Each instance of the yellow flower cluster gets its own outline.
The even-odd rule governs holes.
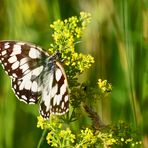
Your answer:
[[[81,135],[80,133],[81,140],[79,144],[80,145],[81,145],[85,146],[86,144],[86,146],[91,145],[92,145],[97,141],[97,137],[94,135],[92,130],[88,128],[84,129],[86,130],[81,130]]]
[[[60,138],[60,139],[64,139],[64,140],[68,139],[69,140],[73,143],[74,143],[76,138],[74,134],[73,135],[71,131],[68,127],[66,130],[61,130],[59,134]]]
[[[69,127],[65,128],[60,122],[59,124],[59,118],[58,118],[55,116],[51,116],[50,122],[45,120],[40,116],[39,115],[38,120],[37,127],[42,129],[46,129],[49,131],[46,137],[47,143],[52,147],[72,147],[76,148],[96,146],[100,145],[100,147],[102,146],[106,147],[116,145],[124,145],[131,144],[132,147],[142,144],[142,142],[137,140],[136,141],[134,137],[128,137],[128,135],[119,136],[124,133],[123,132],[120,128],[121,131],[117,131],[120,129],[116,129],[114,126],[110,129],[114,129],[113,131],[103,132],[101,131],[95,132],[92,130],[88,128],[81,130],[79,134],[73,134]],[[125,124],[121,122],[119,123],[120,127],[125,129],[127,127],[124,125]]]
[[[78,73],[82,73],[82,72],[90,67],[93,62],[94,64],[94,58],[92,56],[88,55],[84,55],[80,53],[81,54],[79,54],[75,52],[74,54],[73,52],[65,63],[65,65],[70,67],[69,70],[69,71],[71,74],[75,73],[73,74]]]
[[[91,15],[89,13],[81,12],[79,17],[74,16],[64,20],[65,21],[58,20],[49,26],[54,30],[53,35],[52,35],[54,42],[50,47],[49,52],[53,53],[58,50],[61,54],[61,57],[64,62],[64,66],[66,74],[68,79],[71,92],[71,105],[75,110],[79,106],[80,102],[83,101],[83,97],[85,99],[88,93],[92,98],[92,93],[94,96],[94,90],[88,88],[87,91],[84,91],[85,84],[81,88],[76,86],[81,86],[77,81],[76,75],[78,75],[83,72],[91,66],[95,59],[91,56],[76,52],[75,48],[75,44],[79,42],[79,40],[91,19]],[[118,125],[104,127],[107,129],[100,131],[94,130],[94,131],[88,128],[81,130],[77,130],[77,133],[73,133],[73,128],[70,129],[71,125],[67,125],[68,122],[69,124],[77,119],[75,112],[73,112],[64,118],[60,118],[56,116],[50,116],[50,120],[44,120],[40,115],[38,118],[37,127],[45,131],[43,135],[44,136],[46,135],[46,139],[48,144],[52,147],[67,147],[72,148],[72,147],[76,148],[95,147],[106,147],[114,145],[123,145],[130,144],[134,146],[141,143],[141,141],[135,140],[134,136],[129,136],[127,133],[131,132],[130,128],[123,123],[122,122]],[[103,80],[99,79],[98,81],[99,93],[95,93],[95,97],[100,95],[100,91],[103,98],[107,93],[112,91],[112,86],[107,80]],[[79,100],[79,96],[83,96],[81,98],[82,100]],[[47,136],[46,134],[47,130],[48,131]]]
[[[112,85],[110,83],[109,84],[107,80],[103,80],[99,79],[98,82],[99,89],[100,89],[102,93],[104,93],[111,92],[112,88]]]
[[[42,130],[47,128],[48,122],[47,120],[44,120],[42,116],[38,116],[37,118],[37,120],[38,118],[37,127],[42,129]]]
[[[90,21],[91,17],[90,13],[82,12],[81,11],[79,19],[77,16],[73,16],[68,19],[66,19],[63,21],[59,20],[54,22],[54,23],[49,26],[53,29],[54,29],[54,32],[52,36],[54,40],[57,45],[63,45],[68,43],[74,44],[72,43],[76,40],[74,39],[79,39],[82,35],[83,31],[85,30],[87,26]],[[70,46],[65,45],[68,47]],[[71,44],[67,44],[69,45]]]
[[[133,138],[129,138],[127,139],[121,138],[121,141],[124,142],[126,143],[124,144],[133,143],[130,145],[134,146],[143,144],[142,143],[142,141],[138,141],[134,142]]]
[[[53,139],[53,137],[54,131],[50,131],[47,135],[46,139],[48,144],[52,146],[53,147],[58,147],[60,145],[56,142],[57,141]]]
[[[68,146],[75,142],[76,137],[74,136],[76,135],[72,134],[71,130],[68,128],[67,127],[64,131],[62,128],[63,128],[61,123],[59,123],[59,119],[55,116],[51,116],[50,118],[50,122],[46,120],[45,120],[40,116],[39,115],[38,120],[37,127],[43,129],[41,130],[46,129],[50,130],[49,131],[46,137],[47,143],[53,147],[60,147],[68,145],[66,146]]]
[[[104,145],[109,146],[117,143],[117,139],[115,139],[112,135],[112,134],[105,133],[99,132],[97,136],[97,138],[101,139],[101,140],[103,144]]]
[[[90,21],[91,17],[90,13],[82,12],[81,12],[79,17],[75,16],[70,17],[69,19],[66,19],[63,21],[60,20],[56,21],[52,24],[50,26],[54,31],[52,36],[54,41],[54,44],[51,44],[51,48],[48,50],[52,53],[53,53],[57,50],[60,50],[58,51],[62,54],[61,56],[63,60],[64,58],[66,74],[71,77],[76,76],[76,74],[82,73],[85,69],[87,69],[94,63],[94,59],[93,57],[89,55],[85,55],[81,53],[77,53],[75,50],[75,44],[81,41],[79,40],[87,26]]]
[[[53,147],[62,147],[66,146],[64,147],[68,146],[67,147],[71,145],[71,144],[75,142],[75,135],[73,134],[72,133],[70,129],[68,127],[66,130],[62,130],[62,129],[55,127],[53,127],[49,130],[51,130],[47,135],[46,139],[48,144],[52,146]]]

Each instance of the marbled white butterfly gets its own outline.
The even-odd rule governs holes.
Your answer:
[[[28,43],[16,41],[1,41],[0,44],[0,60],[7,74],[11,77],[12,83],[12,87],[15,93],[19,100],[24,102],[28,104],[34,104],[38,102],[40,102],[40,113],[43,117],[43,118],[47,119],[50,117],[50,113],[51,114],[61,115],[67,113],[69,108],[69,103],[68,88],[67,79],[64,70],[61,65],[57,60],[58,53],[54,53],[56,54],[50,56],[49,54],[45,52],[39,47],[35,45]]]

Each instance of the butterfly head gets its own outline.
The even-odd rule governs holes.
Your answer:
[[[59,59],[61,62],[62,58],[62,55],[59,51],[58,49],[55,53],[55,55],[58,61]]]
[[[63,62],[64,60],[62,57],[62,55],[59,51],[58,49],[51,57],[50,55],[50,60]]]

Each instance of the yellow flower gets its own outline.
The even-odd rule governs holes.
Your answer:
[[[65,130],[61,130],[59,134],[59,135],[62,139],[66,140],[66,139],[72,142],[73,143],[74,143],[75,137],[74,133],[73,135],[70,129],[68,128]]]
[[[89,68],[94,62],[94,58],[92,57],[93,56],[80,54],[75,51],[75,41],[81,37],[84,30],[88,24],[91,16],[89,13],[81,12],[80,15],[80,17],[73,16],[68,19],[63,20],[65,21],[59,21],[61,20],[56,21],[51,25],[50,26],[53,30],[54,32],[52,36],[55,42],[54,44],[51,44],[51,47],[50,52],[52,53],[56,51],[58,49],[62,54],[62,58],[63,58],[65,63],[63,63],[67,66],[66,72],[67,70],[71,77],[76,75],[77,74],[81,73],[85,70]]]
[[[112,89],[112,88],[111,84],[106,81],[108,80],[103,80],[99,79],[98,81],[98,85],[102,93],[106,93],[111,91]]]
[[[121,138],[121,141],[124,141],[124,138]]]
[[[46,139],[48,144],[50,145],[52,142],[52,132],[49,132],[47,135]]]
[[[96,139],[96,138],[93,133],[92,130],[91,130],[88,128],[84,129],[86,130],[81,130],[81,138],[84,139],[82,140],[91,144],[95,143]]]
[[[139,141],[139,144],[142,144],[142,141]]]
[[[130,138],[126,140],[125,142],[127,145],[128,142],[132,142],[133,140],[133,138]]]
[[[38,116],[37,119],[38,119],[37,126],[39,128],[44,129],[45,122],[43,121],[45,121],[42,116]]]

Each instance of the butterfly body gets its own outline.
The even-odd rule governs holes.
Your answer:
[[[54,114],[61,115],[67,112],[69,107],[69,103],[68,86],[67,79],[63,68],[60,62],[57,61],[57,59],[58,53],[54,53],[56,54],[50,56],[49,54],[45,52],[39,47],[35,45],[28,43],[16,41],[1,41],[0,44],[0,60],[7,74],[11,77],[12,83],[12,87],[15,93],[19,100],[24,102],[28,104],[34,104],[39,102],[40,99],[40,113],[44,118],[48,119],[50,116],[50,114]]]

